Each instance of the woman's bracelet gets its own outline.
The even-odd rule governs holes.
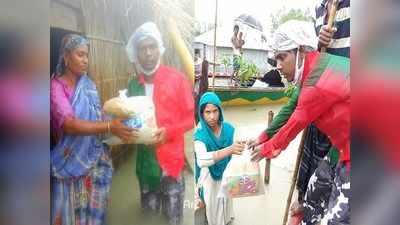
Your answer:
[[[107,132],[109,135],[111,131],[110,126],[110,121],[107,121]]]

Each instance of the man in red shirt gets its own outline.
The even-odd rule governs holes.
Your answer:
[[[303,129],[312,122],[327,135],[332,143],[339,150],[339,162],[335,172],[334,184],[329,201],[328,211],[321,220],[321,224],[350,224],[350,206],[349,202],[350,190],[350,142],[349,138],[350,132],[350,96],[349,59],[342,57],[314,51],[316,45],[315,38],[307,35],[314,32],[307,32],[314,27],[299,21],[289,21],[279,27],[275,33],[273,46],[278,64],[277,68],[286,79],[298,86],[300,92],[295,110],[290,117],[273,137],[258,145],[253,151],[253,160],[259,161],[263,158],[273,158],[278,156],[296,136]]]
[[[161,210],[167,217],[171,225],[182,224],[184,192],[185,188],[184,179],[182,172],[184,167],[184,133],[194,127],[194,103],[191,86],[185,75],[173,68],[160,64],[161,57],[165,50],[160,33],[156,25],[151,22],[147,22],[139,27],[130,38],[126,49],[130,61],[134,64],[137,74],[128,84],[128,92],[130,96],[146,95],[152,97],[154,103],[156,120],[158,129],[154,134],[154,145],[150,146],[137,144],[137,153],[136,172],[138,177],[141,194],[141,202],[143,210],[158,212]]]

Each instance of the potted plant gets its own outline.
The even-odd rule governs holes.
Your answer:
[[[239,64],[240,64],[240,68],[238,74],[239,81],[241,86],[245,86],[247,87],[249,82],[251,78],[258,74],[258,72],[259,72],[257,67],[254,63],[250,62],[248,62],[242,57],[240,57]]]

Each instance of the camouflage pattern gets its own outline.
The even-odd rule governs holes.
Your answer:
[[[328,158],[326,156],[319,164],[319,165],[315,171],[312,175],[309,181],[308,186],[303,204],[304,210],[304,215],[301,225],[312,225],[316,224],[321,221],[321,217],[328,212],[328,204],[333,184],[334,171],[329,162]]]
[[[346,225],[350,224],[350,205],[349,201],[350,197],[350,169],[341,163],[339,163],[334,172],[330,164],[327,156],[320,164],[310,179],[308,187],[303,205],[304,209],[304,215],[301,225],[314,225],[318,224],[325,225]]]
[[[321,221],[321,225],[350,225],[350,204],[349,200],[351,196],[350,183],[350,167],[340,163],[339,164],[335,171],[336,175],[334,181],[334,183],[329,201],[328,211]]]

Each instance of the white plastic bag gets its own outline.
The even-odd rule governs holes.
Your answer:
[[[252,86],[253,87],[258,88],[262,88],[269,87],[269,84],[266,83],[257,79]]]
[[[124,143],[152,144],[153,140],[152,136],[155,130],[157,129],[153,102],[150,96],[138,96],[126,97],[126,90],[121,90],[119,97],[113,98],[105,102],[103,109],[107,114],[115,118],[122,118],[124,119],[123,123],[127,126],[131,128],[135,128],[139,129],[139,137],[135,140],[130,140]],[[113,135],[111,135],[103,142],[109,145],[115,145],[124,144],[121,139]]]
[[[135,112],[137,112],[142,107],[138,107],[141,101],[143,101],[143,105],[144,104],[148,103],[147,96],[141,96],[127,97],[126,92],[128,91],[125,89],[119,91],[119,96],[114,98],[110,99],[104,103],[103,110],[108,114],[114,117],[119,118],[127,118],[135,116]],[[153,104],[152,102],[148,104]]]
[[[246,147],[242,154],[243,155],[234,155],[228,164],[224,172],[221,184],[221,187],[218,196],[221,197],[228,197],[235,198],[262,195],[265,193],[263,180],[260,169],[259,162],[251,162],[251,155],[250,151]]]

